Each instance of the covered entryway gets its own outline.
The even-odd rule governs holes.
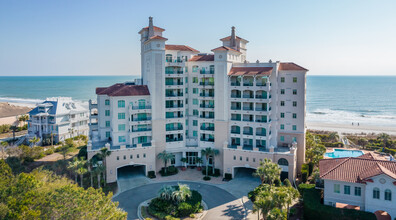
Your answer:
[[[144,185],[150,182],[150,180],[146,175],[146,166],[144,165],[125,165],[127,166],[119,167],[117,170],[117,175],[118,191],[121,192],[125,191],[129,189],[143,185]]]
[[[278,160],[278,164],[281,169],[282,169],[280,177],[280,178],[283,183],[283,180],[288,178],[289,170],[288,171],[288,166],[289,164],[287,160],[283,158],[281,158]]]
[[[256,170],[257,169],[245,167],[235,167],[234,170],[234,179],[237,178],[241,178],[258,179],[259,181],[259,178],[258,177],[254,177],[253,174]]]

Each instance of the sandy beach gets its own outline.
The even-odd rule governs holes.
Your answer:
[[[342,134],[343,133],[355,134],[366,133],[386,133],[392,135],[396,135],[396,127],[381,126],[363,125],[358,125],[360,126],[349,124],[336,124],[326,123],[310,122],[306,122],[307,129],[313,130],[332,131],[338,132]]]

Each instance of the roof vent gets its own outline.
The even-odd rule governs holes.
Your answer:
[[[260,63],[259,59],[258,61],[257,59],[256,63]]]
[[[269,63],[272,63],[272,60],[270,58]]]
[[[124,83],[126,85],[135,85],[135,82],[131,82],[129,81]]]

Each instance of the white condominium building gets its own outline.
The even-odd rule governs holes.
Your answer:
[[[89,111],[79,103],[74,101],[68,97],[57,97],[55,98],[47,98],[45,101],[29,112],[28,129],[28,134],[30,138],[34,137],[38,137],[42,140],[44,138],[50,138],[52,133],[54,142],[63,141],[68,138],[74,137],[80,135],[89,135]]]
[[[175,156],[170,162],[176,166],[182,166],[181,158],[187,158],[187,165],[196,166],[196,157],[201,157],[201,150],[208,147],[219,149],[219,155],[203,163],[215,164],[222,174],[229,173],[233,175],[241,168],[255,169],[264,158],[268,158],[282,166],[282,178],[294,179],[298,168],[304,163],[305,145],[305,109],[306,69],[293,63],[275,62],[262,63],[258,61],[250,63],[246,59],[248,41],[235,35],[234,26],[230,36],[220,39],[222,45],[212,50],[212,54],[205,54],[185,45],[174,45],[166,44],[167,38],[163,37],[164,29],[154,26],[151,17],[148,25],[139,32],[141,36],[141,80],[135,83],[121,83],[105,88],[96,88],[97,104],[91,104],[91,109],[97,108],[98,113],[91,127],[91,143],[88,148],[90,158],[102,147],[107,146],[113,153],[107,158],[107,182],[116,182],[118,169],[125,166],[144,166],[146,174],[150,170],[159,171],[164,163],[157,159],[157,154],[165,150]]]

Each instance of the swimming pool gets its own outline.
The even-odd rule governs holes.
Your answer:
[[[363,152],[359,150],[348,150],[338,149],[334,149],[334,151],[333,152],[325,153],[325,157],[335,158],[350,157],[357,157],[363,155]]]

